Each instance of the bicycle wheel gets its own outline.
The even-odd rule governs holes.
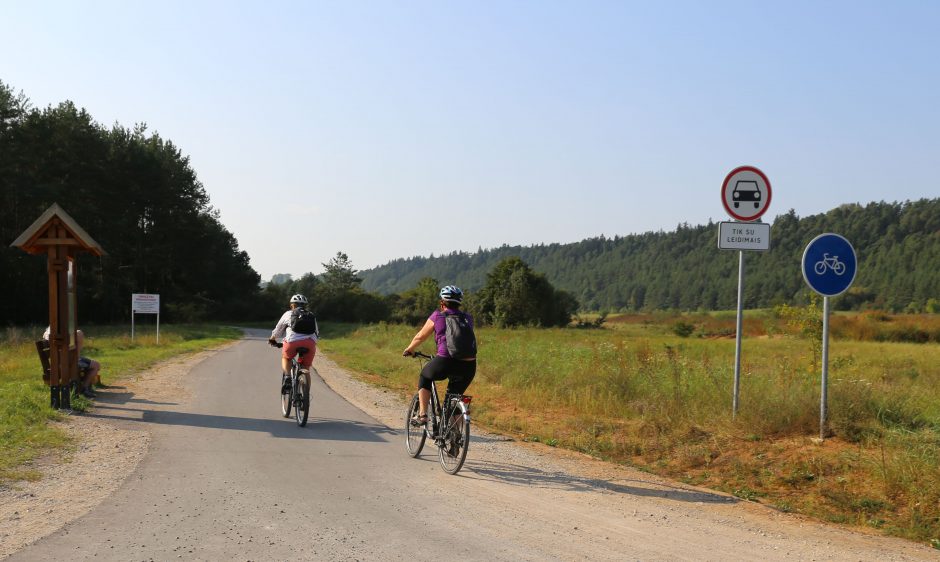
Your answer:
[[[420,408],[419,397],[415,394],[406,412],[404,423],[405,423],[406,449],[409,455],[414,458],[418,457],[425,443],[426,435],[424,424],[419,424],[416,419]]]
[[[440,463],[444,471],[452,475],[458,473],[465,461],[469,445],[470,435],[470,426],[459,407],[452,415],[450,420],[445,429],[441,445],[438,450]]]
[[[289,383],[286,392],[285,389],[285,379],[289,380],[287,375],[282,374],[281,393],[281,401],[283,417],[288,418],[290,417],[293,399]]]
[[[295,398],[295,418],[298,426],[303,427],[307,424],[309,412],[310,396],[309,392],[310,384],[310,375],[306,372],[299,372],[297,380],[297,384]]]

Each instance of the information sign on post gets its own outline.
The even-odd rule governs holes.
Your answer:
[[[805,248],[802,259],[802,271],[804,279],[811,288],[824,297],[823,317],[821,390],[820,411],[820,440],[825,439],[826,435],[827,407],[829,320],[830,311],[829,298],[843,293],[852,285],[857,272],[857,257],[854,249],[850,242],[839,234],[825,233],[814,238]]]
[[[156,342],[159,343],[160,294],[132,294],[132,329],[131,338],[134,339],[135,331],[135,325],[134,318],[136,314],[156,314]]]
[[[765,223],[720,222],[719,227],[719,234],[718,245],[719,249],[743,250],[752,251],[765,251],[770,249],[770,225]]]
[[[768,210],[772,196],[770,181],[762,171],[752,166],[741,166],[734,169],[726,176],[721,189],[721,200],[726,212],[739,223],[721,223],[719,231],[719,249],[739,249],[738,291],[733,399],[733,416],[737,415],[740,381],[741,347],[743,306],[744,250],[769,250],[769,225],[754,223]]]

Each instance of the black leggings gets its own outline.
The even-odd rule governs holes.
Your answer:
[[[436,356],[426,364],[419,377],[418,384],[419,389],[431,390],[431,380],[437,381],[449,379],[447,393],[463,394],[469,386],[475,376],[476,366],[476,360],[467,361],[441,356]]]

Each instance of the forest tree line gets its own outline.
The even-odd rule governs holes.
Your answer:
[[[79,316],[83,322],[129,322],[131,293],[160,293],[163,317],[169,321],[189,321],[207,318],[230,319],[257,317],[265,308],[260,289],[260,279],[231,232],[223,226],[192,166],[177,146],[141,125],[129,128],[118,125],[108,128],[96,123],[88,112],[68,101],[41,109],[32,107],[27,97],[0,81],[0,242],[0,325],[45,323],[48,313],[48,289],[46,257],[29,255],[8,245],[52,204],[57,202],[108,254],[99,258],[81,254],[77,259]]]
[[[109,253],[101,257],[78,257],[79,315],[83,322],[128,322],[131,292],[160,293],[165,321],[276,319],[293,291],[307,294],[322,319],[363,322],[383,321],[421,323],[435,307],[438,284],[458,284],[468,293],[466,307],[483,322],[499,325],[564,325],[575,310],[730,309],[736,305],[736,254],[716,249],[717,225],[679,225],[675,231],[589,239],[577,243],[498,248],[436,257],[400,259],[367,271],[356,271],[347,255],[339,251],[320,274],[307,273],[296,280],[282,273],[264,284],[234,237],[222,224],[186,155],[173,143],[141,125],[104,127],[70,101],[40,109],[32,107],[27,97],[0,81],[0,241],[0,321],[0,326],[43,323],[48,313],[46,259],[7,246],[53,203],[58,203]],[[748,254],[745,307],[806,303],[808,293],[798,269],[804,246],[817,234],[829,231],[844,234],[859,254],[859,274],[850,293],[834,301],[837,308],[875,308],[892,311],[933,312],[940,307],[940,198],[910,202],[845,205],[824,214],[800,218],[792,211],[774,219],[770,252]]]
[[[0,81],[0,241],[0,307],[0,326],[45,324],[48,313],[47,257],[30,255],[8,245],[56,202],[108,252],[100,258],[81,254],[76,258],[79,317],[82,323],[118,323],[130,321],[130,294],[151,292],[161,296],[161,315],[166,322],[277,320],[293,293],[305,294],[322,320],[422,323],[437,305],[437,280],[423,279],[391,296],[365,291],[348,255],[338,251],[319,274],[308,273],[295,280],[284,273],[263,284],[234,235],[223,226],[187,156],[173,143],[139,125],[129,129],[117,124],[109,128],[99,125],[88,112],[68,101],[41,109],[32,107],[27,97]],[[492,287],[467,302],[483,321],[504,325],[565,325],[578,305],[569,294],[552,289],[543,276],[516,259],[495,270]]]
[[[672,232],[653,232],[609,238],[601,236],[569,244],[543,244],[532,246],[504,246],[472,253],[456,252],[444,256],[400,259],[361,273],[364,289],[384,293],[398,293],[426,277],[449,280],[473,292],[484,285],[488,271],[507,257],[519,257],[559,288],[572,294],[586,311],[669,310],[707,310],[734,309],[737,297],[737,252],[717,249],[717,223],[695,226],[681,224]],[[771,251],[746,253],[745,307],[750,308],[770,307],[782,304],[806,304],[810,294],[799,269],[804,248],[816,235],[826,232],[842,233],[853,245],[859,258],[858,273],[852,288],[832,303],[838,309],[876,309],[897,312],[935,312],[940,304],[940,199],[924,199],[911,202],[874,202],[866,205],[846,204],[826,213],[800,218],[792,211],[776,217],[771,228]]]
[[[387,322],[421,325],[438,306],[441,286],[446,283],[430,277],[421,278],[414,286],[402,292],[384,295],[361,289],[362,279],[345,253],[339,252],[324,267],[326,272],[319,276],[309,273],[296,280],[287,274],[277,274],[265,285],[264,294],[270,301],[287,302],[293,294],[302,294],[308,298],[311,309],[324,319],[352,322]],[[483,287],[473,293],[465,294],[462,309],[473,314],[478,324],[508,327],[519,326],[567,326],[579,307],[577,300],[567,292],[555,289],[542,274],[536,272],[519,258],[511,257],[500,261],[487,275]]]

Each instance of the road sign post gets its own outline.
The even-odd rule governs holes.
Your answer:
[[[732,415],[736,417],[739,404],[741,351],[743,310],[744,250],[768,250],[770,238],[769,225],[750,222],[756,221],[767,211],[772,197],[770,182],[763,172],[753,166],[741,166],[731,171],[726,177],[722,185],[721,194],[722,204],[730,216],[740,222],[729,222],[719,224],[719,249],[738,249],[739,255],[735,358]]]
[[[805,281],[812,289],[824,297],[823,318],[821,389],[820,404],[820,440],[825,439],[828,414],[828,375],[830,298],[843,293],[852,285],[857,272],[857,257],[854,249],[847,239],[838,234],[826,233],[815,237],[805,248],[802,259],[802,273]]]

